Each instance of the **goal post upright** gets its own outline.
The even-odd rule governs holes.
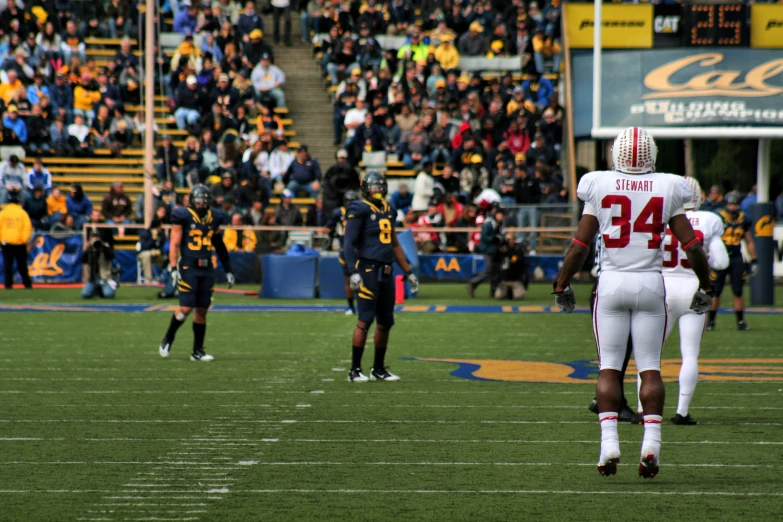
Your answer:
[[[601,86],[602,73],[602,0],[594,0],[594,7],[593,42],[593,84],[592,101],[593,105],[592,116],[592,130],[591,134],[594,139],[599,138],[596,134],[601,128],[601,104],[602,84]]]

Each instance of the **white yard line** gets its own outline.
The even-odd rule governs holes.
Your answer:
[[[290,438],[288,439],[280,439],[279,442],[303,443],[411,443],[444,444],[531,444],[596,444],[600,442],[598,438],[587,440],[535,440],[513,439],[494,440],[480,439],[365,439],[318,439]],[[668,441],[664,439],[663,445],[697,445],[704,444],[727,445],[783,445],[783,441],[712,441],[708,440],[696,441]],[[621,440],[620,443],[638,444],[638,440]]]
[[[547,490],[525,489],[491,490],[438,490],[416,489],[254,489],[236,491],[236,493],[275,494],[297,493],[310,494],[316,493],[321,494],[441,494],[449,495],[460,494],[501,494],[524,495],[621,495],[629,494],[634,495],[670,496],[726,496],[749,497],[782,497],[783,493],[777,492],[742,492],[720,491],[672,491],[632,490],[621,489],[614,491],[588,490]]]
[[[447,466],[487,466],[491,467],[516,466],[544,467],[553,466],[576,466],[595,467],[596,463],[530,462],[337,462],[315,461],[301,461],[297,462],[260,462],[260,466],[384,466],[424,466],[428,467]],[[679,464],[666,462],[662,465],[666,467],[722,468],[779,468],[779,465],[749,464],[690,463]]]

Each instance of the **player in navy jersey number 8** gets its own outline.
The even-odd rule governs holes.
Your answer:
[[[352,364],[348,379],[351,382],[365,382],[369,380],[398,381],[399,377],[387,371],[384,361],[390,330],[394,323],[395,287],[392,271],[392,264],[395,260],[405,274],[412,292],[418,292],[418,279],[412,272],[394,230],[396,210],[384,200],[388,190],[385,177],[377,171],[369,171],[362,181],[363,198],[352,202],[347,209],[347,219],[344,241],[344,257],[350,274],[350,286],[358,298],[358,320],[352,341]],[[375,358],[369,379],[362,371],[361,362],[369,328],[377,320],[374,336]]]
[[[210,210],[210,193],[205,185],[196,185],[191,189],[189,207],[178,207],[172,213],[169,257],[172,282],[178,288],[180,306],[171,319],[169,327],[160,344],[159,353],[164,358],[168,356],[177,331],[181,327],[189,313],[195,309],[193,324],[194,340],[191,361],[212,361],[215,357],[205,353],[203,345],[206,328],[206,315],[211,302],[214,280],[212,252],[216,252],[225,270],[229,289],[233,286],[235,279],[233,275],[227,250],[223,242],[220,227],[223,221],[223,212]]]

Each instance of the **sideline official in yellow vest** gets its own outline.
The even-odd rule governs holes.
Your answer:
[[[27,254],[27,244],[30,240],[32,235],[32,224],[28,215],[20,206],[21,191],[9,189],[7,196],[8,204],[0,213],[0,244],[2,248],[2,254],[5,274],[4,285],[6,289],[11,289],[13,284],[14,266],[15,261],[25,288],[32,289],[32,284],[28,273]]]

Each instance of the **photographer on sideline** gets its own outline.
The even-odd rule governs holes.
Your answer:
[[[117,286],[116,282],[112,279],[112,261],[114,258],[114,252],[112,247],[108,243],[101,240],[101,236],[97,231],[93,231],[90,235],[83,252],[81,259],[82,264],[87,265],[89,272],[88,278],[82,292],[82,297],[86,299],[96,296],[104,298],[114,298]]]
[[[528,285],[528,279],[525,256],[525,249],[523,243],[515,243],[515,238],[513,233],[507,233],[505,237],[505,242],[499,246],[499,252],[503,254],[502,260],[500,277],[500,281],[495,292],[495,298],[500,300],[507,299],[519,300],[524,298]]]
[[[476,288],[483,282],[489,279],[491,287],[490,296],[494,295],[495,290],[499,282],[500,274],[500,264],[503,255],[499,250],[499,245],[505,242],[504,231],[504,224],[506,216],[505,212],[502,208],[498,207],[491,212],[491,217],[485,221],[482,227],[480,235],[480,243],[476,247],[474,252],[483,254],[484,260],[484,271],[474,277],[467,286],[470,297],[474,297]]]

